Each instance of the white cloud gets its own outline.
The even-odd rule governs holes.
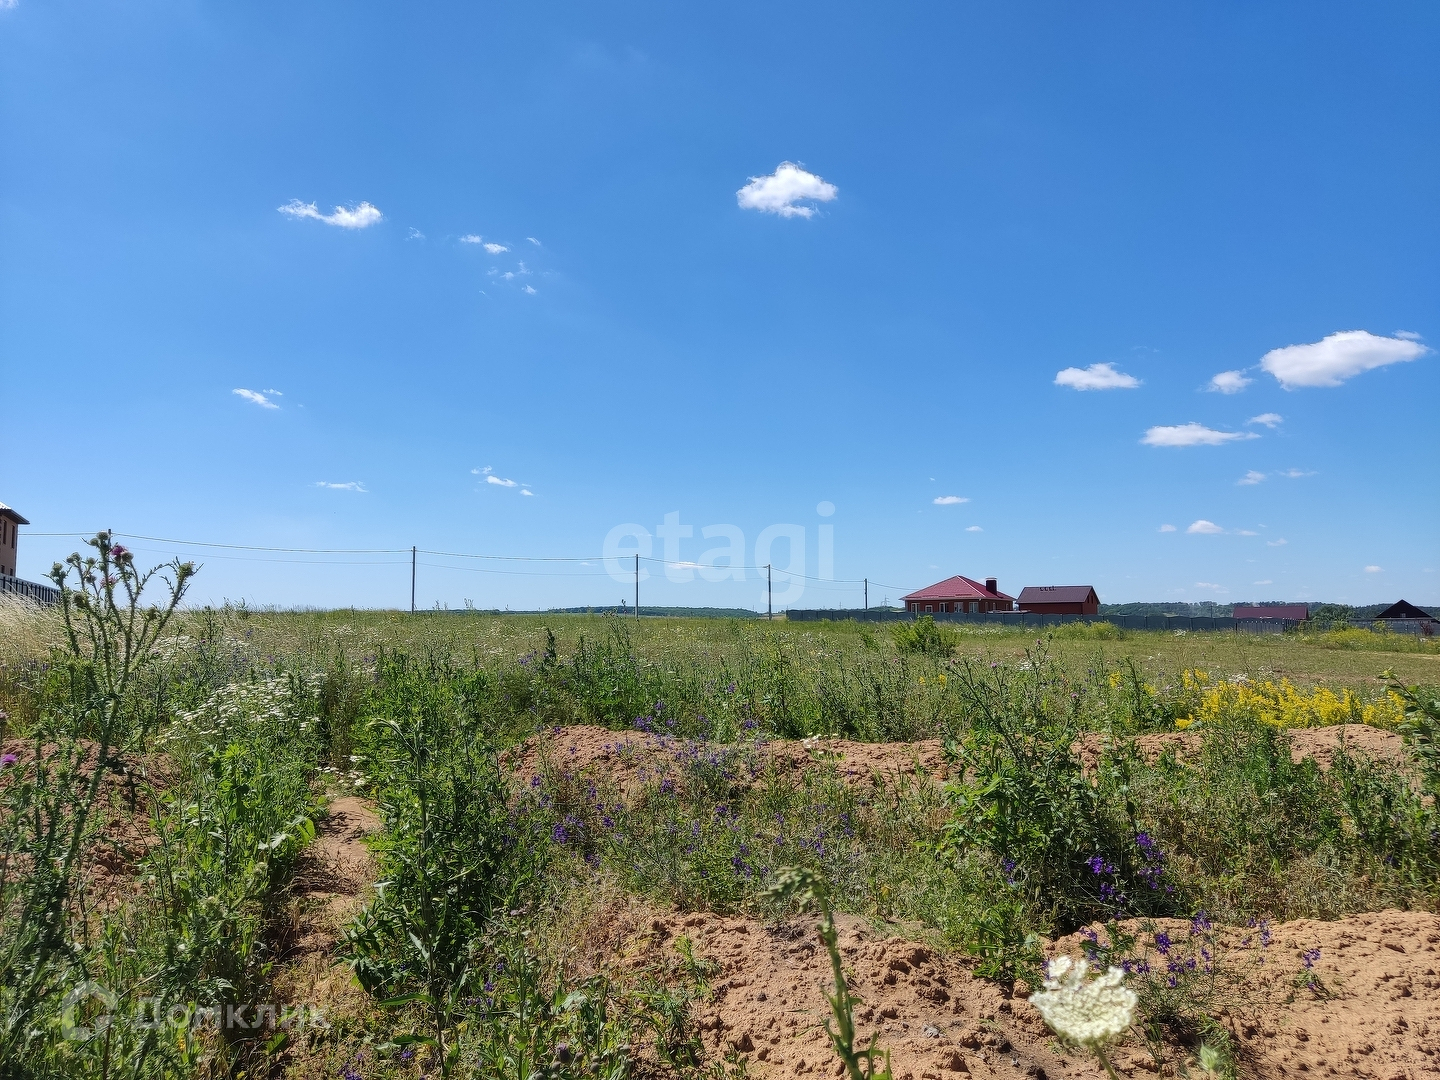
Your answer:
[[[528,489],[522,488],[520,494],[523,496],[529,496],[533,497],[534,493]]]
[[[511,280],[515,278],[515,273],[507,271],[500,276],[505,280]]]
[[[527,241],[538,247],[543,246],[537,238],[533,237],[526,237]]]
[[[1267,478],[1265,473],[1253,470],[1249,470],[1236,484],[1241,486],[1256,485],[1264,481]]]
[[[1255,585],[1270,585],[1274,582],[1270,579],[1263,579],[1252,582]]]
[[[1206,519],[1198,519],[1186,528],[1186,532],[1190,534],[1220,534],[1225,531],[1222,527]]]
[[[1251,530],[1240,529],[1235,531],[1236,535],[1247,536],[1255,536],[1259,534]]]
[[[1422,335],[1412,331],[1398,330],[1392,335],[1396,338],[1409,341],[1417,341],[1422,340]]]
[[[478,245],[483,243],[483,237],[478,234],[467,234],[459,237],[459,242],[467,244],[471,244]]]
[[[1267,412],[1258,415],[1249,419],[1246,424],[1261,424],[1272,429],[1283,422],[1283,418],[1279,413]]]
[[[315,486],[326,489],[335,490],[348,491],[360,493],[367,493],[367,490],[362,482],[357,481],[345,482],[333,482],[317,481]]]
[[[492,255],[497,255],[506,252],[510,250],[508,246],[497,243],[487,242],[483,244],[486,251]]]
[[[302,203],[299,199],[294,199],[278,208],[279,212],[297,218],[312,218],[334,226],[352,229],[362,229],[378,223],[383,219],[382,213],[374,206],[367,202],[362,202],[352,208],[337,206],[331,215],[320,214],[315,203]]]
[[[232,393],[263,408],[270,409],[278,409],[279,405],[268,398],[267,393],[275,393],[274,391],[260,392],[242,388],[235,388]]]
[[[410,227],[406,239],[409,240],[423,240],[426,238],[424,233],[414,227]]]
[[[528,284],[523,287],[523,291],[528,294],[533,295],[537,294],[537,290]]]
[[[1257,434],[1246,432],[1226,432],[1208,428],[1196,422],[1190,422],[1183,425],[1149,427],[1142,440],[1143,444],[1160,447],[1184,447],[1202,445],[1219,445],[1235,441],[1259,438]]]
[[[1281,471],[1278,475],[1293,479],[1316,475],[1317,474],[1314,470],[1308,471],[1295,468]]]
[[[471,469],[472,474],[484,477],[487,484],[509,488],[514,488],[520,485],[514,480],[500,477],[494,474],[492,467],[486,466],[482,468],[475,468]]]
[[[1054,385],[1065,386],[1081,391],[1133,388],[1140,386],[1140,380],[1130,375],[1116,370],[1113,363],[1094,363],[1085,369],[1074,367],[1066,368],[1057,373],[1054,380]]]
[[[1261,360],[1261,367],[1279,381],[1283,388],[1290,390],[1301,387],[1334,387],[1363,372],[1395,363],[1414,360],[1431,350],[1412,339],[1377,336],[1361,330],[1334,333],[1315,343],[1289,346],[1269,351]]]
[[[1238,370],[1232,370],[1219,373],[1212,377],[1207,388],[1209,391],[1230,394],[1238,393],[1254,381]]]
[[[1364,567],[1364,572],[1373,574],[1383,572],[1382,568],[1377,565],[1368,565]]]
[[[1163,533],[1176,532],[1176,527],[1172,524],[1162,524],[1159,528],[1159,532]]]
[[[838,197],[838,187],[790,162],[782,162],[772,175],[750,178],[750,182],[736,193],[738,205],[742,208],[777,214],[783,217],[811,217],[815,212],[814,206],[796,205],[802,201],[828,202]]]
[[[284,396],[282,392],[277,389],[271,388],[267,388],[261,392],[267,395]]]
[[[981,532],[983,531],[982,527],[976,525],[974,526],[967,527],[965,531],[970,532]]]
[[[1289,543],[1285,538],[1280,538],[1276,540],[1267,542],[1267,546],[1272,546],[1276,547],[1280,546],[1284,546]]]
[[[0,0],[0,10],[14,10],[18,5],[18,0]]]
[[[935,505],[954,505],[966,503],[971,500],[967,497],[962,497],[954,495],[946,495],[934,498],[932,501]]]
[[[1201,582],[1196,582],[1194,587],[1201,589],[1222,592],[1229,591],[1223,586],[1215,583]]]

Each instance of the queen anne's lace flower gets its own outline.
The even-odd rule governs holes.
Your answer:
[[[1029,999],[1049,1026],[1061,1037],[1080,1045],[1098,1048],[1117,1038],[1131,1025],[1137,1003],[1137,995],[1123,985],[1124,973],[1121,968],[1111,966],[1105,974],[1088,980],[1089,962],[1061,956],[1049,962],[1044,991],[1033,994]]]

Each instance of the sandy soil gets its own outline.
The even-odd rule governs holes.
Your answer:
[[[579,774],[606,775],[625,792],[636,791],[648,780],[679,773],[682,762],[700,754],[732,770],[735,784],[743,789],[771,773],[790,774],[826,760],[834,760],[839,777],[853,783],[929,774],[943,780],[948,776],[938,738],[911,743],[872,744],[840,739],[790,740],[761,740],[729,746],[630,731],[615,731],[597,726],[581,725],[552,729],[527,741],[508,757],[519,778],[526,783],[549,769]]]
[[[1409,765],[1410,759],[1402,738],[1397,733],[1357,724],[1289,730],[1291,759],[1296,762],[1309,758],[1314,758],[1322,771],[1330,769],[1336,748],[1343,742],[1348,751],[1402,766]],[[1196,732],[1173,732],[1138,736],[1135,741],[1144,760],[1152,763],[1168,750],[1172,750],[1182,762],[1198,753],[1202,736]],[[1096,767],[1105,742],[1105,735],[1092,732],[1079,739],[1072,748],[1080,757],[1086,770]]]

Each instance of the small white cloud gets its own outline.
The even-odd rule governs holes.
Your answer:
[[[487,242],[482,245],[488,253],[492,255],[497,255],[511,250],[508,246],[497,243]]]
[[[742,208],[777,214],[783,217],[811,217],[815,212],[814,206],[798,205],[802,202],[826,202],[834,200],[838,195],[838,187],[790,162],[783,162],[771,175],[750,178],[750,182],[736,193],[738,205]]]
[[[527,241],[538,247],[543,245],[538,239],[534,237],[526,237]]]
[[[1270,585],[1274,582],[1270,579],[1263,579],[1252,582],[1255,585]]]
[[[1239,370],[1232,370],[1219,373],[1212,377],[1207,389],[1212,392],[1217,392],[1225,394],[1234,394],[1242,391],[1254,381]]]
[[[1086,368],[1069,367],[1058,372],[1054,380],[1054,385],[1065,386],[1080,391],[1137,388],[1141,381],[1128,374],[1116,370],[1113,363],[1094,363]]]
[[[1392,335],[1396,338],[1409,341],[1417,341],[1422,340],[1422,335],[1412,331],[1398,330]]]
[[[517,482],[511,479],[502,478],[494,475],[488,475],[485,480],[488,484],[510,488],[517,487]]]
[[[533,497],[534,493],[528,489],[522,488],[520,494],[523,496],[529,496]]]
[[[982,532],[983,530],[981,526],[975,525],[973,526],[967,527],[965,531],[970,532]]]
[[[1183,425],[1149,427],[1142,440],[1143,444],[1159,447],[1185,447],[1201,445],[1221,445],[1230,442],[1258,438],[1256,434],[1248,432],[1226,432],[1208,428],[1196,422],[1190,422]]]
[[[359,493],[367,493],[367,490],[362,482],[357,481],[345,482],[333,482],[317,481],[315,486],[329,490],[348,491]]]
[[[1285,545],[1289,542],[1284,538],[1280,538],[1276,540],[1267,542],[1267,546],[1272,546],[1276,547]]]
[[[514,272],[507,271],[500,276],[505,280],[512,280],[516,276]]]
[[[1186,532],[1190,534],[1220,534],[1225,531],[1222,527],[1206,519],[1199,519],[1188,526]]]
[[[533,295],[537,294],[537,290],[528,284],[523,287],[523,291],[528,294]]]
[[[459,237],[459,242],[467,244],[479,245],[483,243],[483,237],[478,234],[466,234]]]
[[[1258,415],[1249,419],[1246,424],[1260,424],[1272,429],[1276,427],[1283,422],[1283,418],[1279,413],[1267,412]]]
[[[1172,524],[1162,524],[1158,531],[1162,533],[1176,532],[1176,527]]]
[[[426,238],[424,233],[414,227],[410,227],[406,239],[409,240],[423,240]]]
[[[266,393],[240,388],[235,388],[232,393],[263,408],[270,409],[278,409],[279,405],[269,399]]]
[[[277,389],[271,388],[267,388],[262,392],[267,395],[284,396],[282,392]]]
[[[1265,473],[1253,470],[1249,470],[1236,484],[1243,486],[1256,485],[1264,481],[1267,478]]]
[[[1295,467],[1290,469],[1281,471],[1278,475],[1292,479],[1318,475],[1314,470],[1302,470]]]
[[[937,497],[932,500],[933,504],[938,505],[956,505],[966,503],[971,500],[967,497],[962,497],[954,495],[947,495]]]
[[[1384,572],[1379,565],[1368,565],[1364,567],[1364,572],[1372,574]]]
[[[1288,346],[1270,351],[1261,359],[1261,367],[1278,380],[1283,388],[1291,390],[1301,387],[1334,387],[1363,372],[1395,363],[1411,361],[1431,351],[1413,339],[1377,336],[1361,330],[1334,333],[1315,343]]]
[[[1251,530],[1240,529],[1235,531],[1236,535],[1247,536],[1255,536],[1259,534]]]
[[[352,208],[337,206],[331,215],[320,214],[315,203],[302,203],[299,199],[294,199],[278,208],[279,212],[295,218],[312,218],[331,225],[351,229],[362,229],[373,225],[383,220],[383,215],[376,207],[367,202],[362,202]]]
[[[1215,583],[1203,582],[1195,582],[1195,588],[1221,592],[1228,591],[1224,586]]]

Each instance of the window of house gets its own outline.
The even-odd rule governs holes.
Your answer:
[[[926,605],[926,612],[928,613],[933,612],[933,605]]]

